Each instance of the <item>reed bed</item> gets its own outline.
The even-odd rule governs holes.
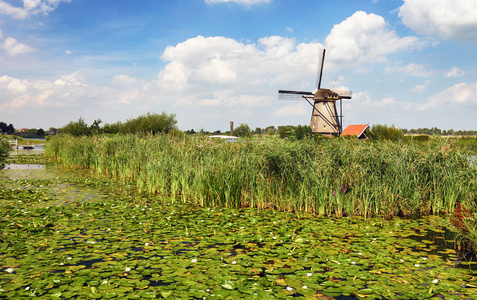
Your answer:
[[[407,216],[447,213],[453,213],[457,202],[469,209],[475,208],[477,189],[476,165],[471,162],[469,154],[447,142],[423,144],[382,141],[376,142],[345,139],[290,141],[272,138],[232,143],[213,141],[200,137],[158,135],[154,136],[116,135],[85,137],[57,136],[50,139],[45,148],[45,155],[51,156],[61,165],[72,168],[89,168],[95,173],[122,181],[135,183],[141,192],[170,196],[171,201],[188,203],[203,206],[270,208],[285,211],[303,211],[320,215]]]

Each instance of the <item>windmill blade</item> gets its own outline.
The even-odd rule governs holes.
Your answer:
[[[314,95],[310,92],[301,91],[283,90],[279,90],[278,93],[278,99],[283,100],[300,100],[304,97],[302,96],[310,96]]]
[[[321,50],[319,53],[318,67],[317,76],[316,87],[318,91],[321,87],[321,83],[322,79],[323,70],[325,55],[325,49],[321,49]]]

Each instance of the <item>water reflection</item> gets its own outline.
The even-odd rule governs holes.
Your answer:
[[[6,164],[4,168],[6,170],[28,170],[41,169],[45,169],[45,165],[41,165],[25,164]]]

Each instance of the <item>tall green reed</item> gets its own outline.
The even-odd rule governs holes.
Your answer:
[[[446,142],[427,144],[381,141],[372,142],[347,139],[289,141],[271,138],[262,140],[227,143],[200,137],[157,135],[153,136],[117,135],[74,138],[67,136],[59,136],[49,139],[45,149],[45,154],[53,157],[61,164],[67,167],[91,168],[96,173],[122,181],[135,183],[140,191],[153,194],[167,195],[173,201],[210,206],[271,208],[279,210],[312,212],[320,215],[331,214],[342,215],[385,216],[449,213],[458,202],[467,207],[474,207],[477,190],[477,179],[467,154]]]

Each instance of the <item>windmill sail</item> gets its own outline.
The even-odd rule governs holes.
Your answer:
[[[342,115],[341,111],[342,99],[350,99],[352,94],[350,91],[333,91],[329,89],[325,89],[321,88],[321,85],[325,55],[325,49],[322,49],[319,54],[318,68],[316,84],[316,90],[314,93],[303,91],[283,90],[279,90],[279,99],[292,100],[298,100],[303,99],[307,101],[313,108],[310,124],[313,133],[339,136],[342,131]],[[338,114],[336,102],[340,100],[340,115]]]

